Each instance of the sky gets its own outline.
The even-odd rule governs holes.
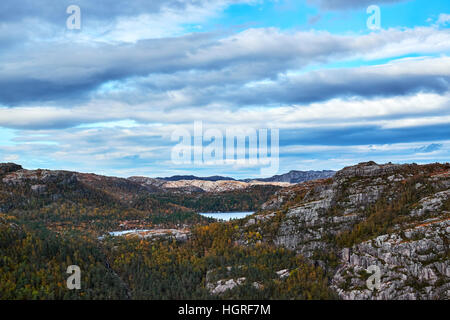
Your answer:
[[[267,162],[243,163],[232,161],[223,164],[203,162],[177,163],[173,161],[173,149],[182,140],[172,138],[180,130],[194,133],[194,123],[201,123],[205,131],[209,129],[225,134],[229,128],[279,130],[279,160],[277,174],[295,170],[335,170],[364,161],[403,163],[449,162],[450,156],[450,1],[435,0],[132,0],[128,1],[104,0],[1,0],[0,5],[0,162],[16,162],[29,169],[41,168],[70,170],[125,177],[139,175],[152,177],[191,174],[200,176],[223,175],[239,178],[258,177]],[[74,12],[66,9],[72,4],[80,9],[80,29],[70,27]],[[370,28],[374,12],[367,9],[372,5],[378,6],[380,15],[379,25]],[[205,138],[203,148],[212,141]]]

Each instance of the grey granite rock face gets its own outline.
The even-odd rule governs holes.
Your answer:
[[[67,171],[51,170],[29,170],[21,169],[13,172],[8,173],[3,177],[2,182],[8,185],[23,185],[29,183],[44,185],[48,183],[59,183],[63,185],[66,185],[77,181],[76,173]]]
[[[31,188],[32,192],[33,192],[37,194],[42,194],[46,192],[47,188],[47,186],[45,185],[38,184],[36,185],[32,185]]]
[[[416,216],[421,216],[427,213],[428,212],[432,212],[437,210],[443,205],[444,201],[445,201],[450,198],[450,190],[444,190],[433,195],[425,198],[420,201],[417,209],[411,211],[411,215]]]
[[[342,251],[342,264],[334,276],[332,282],[332,286],[342,299],[450,299],[450,274],[449,251],[448,246],[450,235],[446,230],[450,224],[450,219],[433,222],[404,231],[403,235],[395,234],[384,235],[357,245],[351,249],[347,248]],[[367,288],[365,273],[370,265],[376,265],[380,267],[381,273],[381,289],[372,291]],[[424,237],[419,240],[413,240],[419,237]]]
[[[335,180],[332,184],[326,185],[305,196],[305,199],[310,201],[289,209],[282,223],[274,243],[297,251],[306,257],[310,257],[317,250],[326,250],[328,245],[325,242],[323,238],[329,235],[335,235],[344,230],[346,230],[364,218],[363,213],[367,205],[375,203],[382,195],[385,188],[384,180],[372,181],[367,181],[363,184],[358,182],[353,184],[346,188],[344,195],[343,192],[343,186],[348,178],[339,178],[339,180]],[[344,209],[342,213],[337,215],[330,215],[328,211],[338,204]]]
[[[212,295],[218,295],[222,294],[227,291],[231,290],[245,282],[246,278],[242,277],[243,278],[224,280],[220,280],[213,284],[214,283],[209,283],[208,282],[207,287]]]
[[[277,195],[265,203],[261,205],[261,210],[276,210],[280,208],[282,204],[285,200],[285,196],[281,194],[275,194]]]

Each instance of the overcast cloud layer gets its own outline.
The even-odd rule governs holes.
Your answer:
[[[298,5],[309,13],[327,14],[337,10],[334,23],[314,30],[309,24],[286,27],[280,1],[209,0],[131,1],[125,6],[117,1],[51,1],[3,0],[0,6],[0,161],[14,161],[29,167],[61,168],[126,176],[139,174],[157,176],[182,173],[254,176],[259,166],[178,166],[171,163],[172,133],[179,128],[192,129],[195,121],[202,121],[205,127],[224,131],[231,126],[280,129],[280,172],[295,169],[333,169],[367,160],[402,162],[448,161],[450,152],[450,31],[442,3],[436,5],[440,10],[412,20],[407,26],[385,25],[379,31],[371,31],[365,26],[367,1],[337,0],[303,0]],[[384,0],[377,3],[389,13],[403,13],[403,6],[432,6],[434,1],[416,1]],[[66,30],[66,7],[71,4],[78,4],[82,11],[82,29],[78,31]],[[234,14],[236,8],[248,15],[249,22],[263,19],[257,12],[270,12],[270,20],[260,22],[261,26],[235,26]],[[349,30],[337,32],[339,20],[350,25]],[[220,21],[221,25],[214,28],[214,21]]]

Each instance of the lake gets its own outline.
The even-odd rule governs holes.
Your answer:
[[[200,215],[211,218],[219,220],[228,221],[232,219],[240,219],[245,217],[254,213],[255,212],[208,212],[206,213],[199,213]]]
[[[115,231],[109,232],[109,235],[114,236],[120,236],[132,233],[145,232],[149,231],[151,230],[143,229],[133,229],[133,230]]]
[[[108,232],[109,235],[114,236],[119,236],[126,235],[131,233],[142,232],[150,231],[151,230],[143,229],[132,229],[134,230],[130,230],[116,231]],[[101,236],[97,238],[100,240],[103,240],[105,236]]]

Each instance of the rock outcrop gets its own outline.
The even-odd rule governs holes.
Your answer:
[[[0,175],[4,175],[4,174],[17,171],[22,169],[22,166],[12,163],[0,163]]]
[[[399,299],[403,300],[410,299],[450,299],[450,269],[449,258],[450,217],[443,220],[435,219],[399,233],[383,235],[369,241],[364,242],[346,250],[342,255],[343,263],[333,277],[332,286],[338,293],[341,298],[350,300],[357,299]],[[368,275],[367,269],[372,265],[378,266],[380,270],[380,289],[370,291],[366,283]]]
[[[293,170],[285,174],[277,175],[269,178],[259,179],[259,181],[272,182],[285,182],[293,184],[300,183],[308,181],[321,179],[325,179],[333,177],[336,172],[331,170],[315,171],[299,171]]]

